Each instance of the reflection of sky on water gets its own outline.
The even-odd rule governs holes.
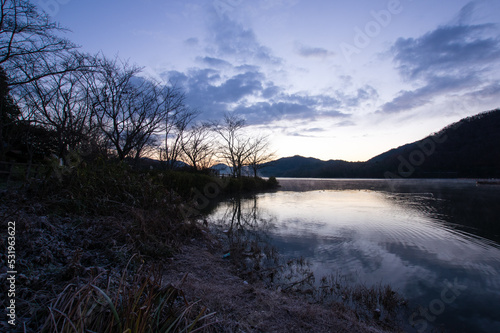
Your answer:
[[[409,278],[416,275],[431,278],[433,269],[429,270],[425,266],[433,266],[437,264],[441,267],[473,270],[477,270],[487,275],[499,272],[500,251],[481,240],[450,229],[443,221],[432,219],[420,209],[409,209],[410,205],[394,205],[393,194],[365,191],[316,191],[311,192],[281,192],[259,196],[259,208],[277,216],[277,229],[273,235],[277,244],[286,252],[291,251],[295,254],[306,251],[320,270],[320,262],[339,269],[346,274],[352,273],[366,283],[383,281],[403,289]],[[300,247],[299,252],[293,249],[294,245]],[[412,197],[404,196],[405,201]]]
[[[445,323],[445,327],[458,328],[463,331],[473,331],[479,328],[486,332],[500,331],[500,282],[500,247],[498,243],[465,232],[455,223],[462,217],[449,214],[455,210],[449,207],[451,199],[431,191],[416,193],[398,193],[349,188],[349,190],[283,191],[258,195],[257,201],[260,214],[273,217],[273,227],[266,231],[273,243],[283,255],[293,257],[304,257],[310,260],[317,277],[340,273],[350,280],[367,284],[389,284],[414,302],[425,306],[434,299],[439,298],[445,282],[457,280],[468,288],[435,322]]]

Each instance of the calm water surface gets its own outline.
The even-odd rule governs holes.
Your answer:
[[[244,199],[239,203],[243,214],[253,215],[252,228],[256,228],[284,257],[304,257],[309,261],[318,281],[321,276],[341,274],[350,282],[371,285],[382,283],[390,285],[421,309],[409,315],[407,321],[415,326],[414,331],[429,331],[434,328],[451,332],[500,332],[500,185],[478,185],[472,180],[336,180],[314,179],[278,179],[282,186],[279,192],[259,194],[254,198]],[[222,202],[209,217],[216,223],[224,224],[234,203]]]

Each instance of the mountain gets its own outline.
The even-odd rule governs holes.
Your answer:
[[[282,177],[312,177],[310,173],[312,170],[316,170],[322,166],[325,162],[321,160],[313,158],[307,158],[300,156],[296,155],[296,156],[284,158],[268,163],[267,162],[262,170],[263,175],[274,175]]]
[[[349,162],[338,160],[323,161],[318,159],[299,156],[293,156],[266,163],[264,168],[260,171],[263,176],[290,177],[315,178],[345,178],[354,177],[357,175],[357,171],[363,163],[357,162]]]
[[[219,163],[211,167],[210,169],[215,170],[218,174],[223,175],[228,175],[232,174],[232,168],[223,163]]]
[[[454,177],[483,178],[500,177],[500,108],[463,119],[436,132],[421,140],[398,147],[376,156],[365,162],[349,162],[337,160],[326,161],[298,156],[283,158],[266,164],[262,171],[262,176],[291,177],[340,178],[445,178]]]

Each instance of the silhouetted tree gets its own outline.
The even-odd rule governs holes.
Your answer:
[[[141,71],[139,67],[130,65],[117,59],[111,60],[104,58],[96,58],[96,70],[89,75],[88,85],[91,96],[93,110],[97,124],[121,161],[128,156],[139,159],[145,148],[154,145],[159,134],[167,132],[167,137],[175,131],[183,131],[189,122],[191,114],[183,104],[183,97],[178,90],[167,87],[157,82],[138,77]],[[167,141],[168,153],[170,158],[175,157]],[[178,146],[177,153],[180,149],[180,140]]]
[[[18,141],[18,131],[16,131],[16,126],[18,123],[18,118],[21,112],[10,95],[10,90],[8,84],[8,78],[2,67],[0,65],[0,161],[4,161],[6,157],[6,153],[11,149],[15,141]]]
[[[168,168],[171,169],[175,168],[178,161],[181,157],[183,146],[183,137],[185,132],[191,123],[198,115],[199,111],[188,108],[185,104],[185,95],[179,91],[176,87],[165,87],[163,91],[168,102],[166,106],[165,131],[165,135],[164,148],[161,154],[162,159],[166,162]]]
[[[83,143],[87,142],[93,129],[91,104],[89,92],[86,86],[85,73],[80,71],[68,71],[60,74],[51,75],[25,84],[20,88],[22,99],[22,105],[27,113],[32,114],[35,124],[40,125],[54,132],[58,143],[57,156],[61,158],[65,158],[69,150],[75,150]]]
[[[194,169],[199,170],[210,167],[210,166],[214,152],[213,147],[213,141],[211,137],[211,127],[207,124],[202,124],[200,125],[194,126],[184,133],[182,140],[182,150],[185,161],[189,163]]]
[[[274,159],[275,153],[269,151],[270,145],[269,138],[266,136],[258,136],[250,141],[250,152],[246,164],[251,167],[255,178],[257,178],[259,170],[265,167],[265,163],[270,162]]]
[[[217,150],[218,155],[230,166],[232,167],[232,172],[234,177],[242,177],[242,168],[247,162],[252,152],[251,147],[252,146],[250,138],[242,133],[245,126],[245,120],[233,114],[225,114],[222,123],[215,122],[213,125],[214,131],[219,134],[221,141]]]
[[[83,64],[74,61],[77,54],[75,50],[76,46],[60,35],[68,31],[50,19],[46,13],[41,12],[27,0],[0,0],[0,64],[9,75],[9,85],[13,86],[28,83],[48,76],[82,68]]]

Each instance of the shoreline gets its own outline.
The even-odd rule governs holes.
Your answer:
[[[189,244],[182,247],[181,252],[173,258],[170,270],[167,266],[166,277],[170,280],[178,279],[176,283],[190,298],[199,299],[212,311],[216,312],[217,323],[215,328],[217,332],[354,332],[394,332],[376,326],[374,322],[369,323],[360,321],[355,312],[340,304],[327,306],[309,303],[299,296],[278,291],[269,288],[262,282],[249,282],[238,276],[234,266],[230,261],[222,258],[220,248],[216,247],[216,254],[212,253],[213,249],[204,245]]]
[[[141,272],[156,267],[161,271],[163,289],[169,286],[184,296],[184,301],[211,314],[203,324],[204,332],[328,332],[334,331],[357,332],[386,332],[377,321],[365,322],[356,317],[355,312],[340,304],[328,306],[308,303],[305,299],[293,294],[271,289],[262,282],[245,280],[238,275],[237,268],[232,261],[222,258],[223,250],[220,240],[199,224],[188,226],[184,240],[176,244],[176,250],[167,251],[160,246],[150,249],[148,244],[139,244],[140,238],[133,235],[138,220],[148,224],[156,224],[146,213],[136,212],[136,216],[104,216],[90,217],[65,214],[59,215],[52,213],[45,203],[37,202],[19,193],[2,193],[0,212],[4,219],[16,220],[17,234],[18,281],[17,287],[18,321],[14,330],[3,313],[1,324],[2,330],[36,332],[48,325],[51,313],[47,310],[61,304],[61,299],[74,299],[74,294],[67,294],[74,289],[100,283],[101,289],[108,284],[110,296],[113,288],[123,285],[132,289],[137,277],[142,277]],[[5,254],[5,242],[2,236],[2,261]],[[3,267],[0,275],[3,280],[6,273]],[[153,238],[151,244],[158,244]]]

